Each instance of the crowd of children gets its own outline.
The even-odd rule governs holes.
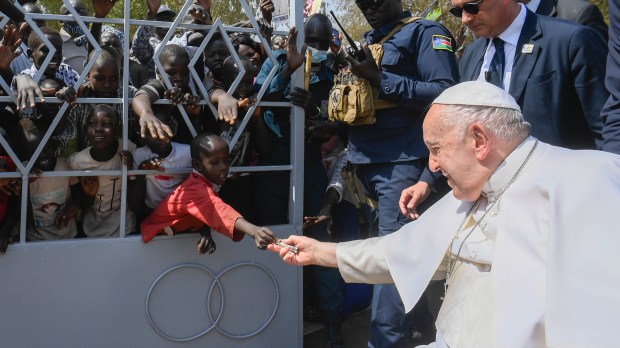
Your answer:
[[[91,25],[91,32],[102,49],[96,52],[76,22],[65,21],[60,31],[37,21],[42,36],[25,22],[10,23],[4,29],[0,52],[15,51],[27,42],[27,50],[0,61],[0,73],[10,89],[16,103],[2,103],[0,129],[18,158],[24,165],[33,160],[28,193],[27,241],[91,237],[118,237],[122,227],[125,234],[142,233],[146,243],[156,235],[193,231],[203,234],[198,247],[200,252],[213,252],[216,247],[210,235],[211,228],[237,241],[247,234],[256,239],[257,248],[264,248],[277,238],[269,229],[254,224],[252,179],[250,173],[228,173],[228,167],[256,165],[258,156],[269,152],[275,137],[256,102],[255,79],[266,56],[265,49],[253,34],[241,33],[231,34],[215,32],[204,46],[208,30],[181,30],[168,42],[161,42],[168,29],[140,26],[135,34],[130,52],[122,52],[123,32],[101,23]],[[4,253],[10,243],[18,240],[19,204],[22,192],[21,179],[0,179],[0,252]],[[196,1],[182,19],[185,24],[213,24],[208,2]],[[147,1],[149,8],[148,19],[171,22],[178,14],[158,1]],[[111,171],[109,175],[77,176],[38,175],[50,171]],[[95,17],[106,17],[112,8],[99,0],[92,0]],[[8,151],[2,149],[2,171],[16,172],[16,168]],[[123,192],[120,171],[125,165],[128,170],[152,171],[147,174],[130,174],[127,178],[127,191]],[[122,79],[124,54],[130,56],[130,77],[127,82]],[[123,116],[123,103],[108,101],[123,98],[124,83],[131,105]],[[208,96],[217,108],[217,115],[205,102],[201,103],[201,89],[209,92]],[[190,75],[189,64],[196,53],[200,56],[195,67],[201,80]],[[30,67],[17,71],[12,62],[17,59],[29,59]],[[127,194],[125,226],[121,227],[121,196]],[[28,12],[40,12],[35,2],[24,1]],[[84,15],[89,9],[77,0],[71,3]],[[230,90],[240,71],[245,73],[235,90]],[[272,2],[264,0],[263,11],[273,10]],[[37,157],[33,156],[44,138],[48,138]],[[271,42],[271,30],[262,30],[267,42]],[[95,60],[89,71],[83,69],[91,60]],[[261,30],[270,26],[261,18]],[[123,126],[127,129],[127,138],[123,144]],[[85,74],[82,85],[77,85],[81,74]],[[241,120],[251,108],[247,122]],[[236,143],[230,150],[228,145],[234,138]],[[70,14],[64,4],[61,13]],[[205,47],[204,52],[197,52],[200,45]],[[102,103],[91,101],[103,97]],[[24,27],[30,31],[24,37]]]
[[[34,30],[24,39],[25,22],[6,25],[0,48],[0,75],[10,87],[15,103],[4,103],[0,112],[0,133],[11,135],[7,138],[21,163],[33,162],[28,189],[22,191],[20,179],[0,179],[0,253],[4,253],[10,243],[17,240],[19,203],[23,192],[28,194],[27,241],[76,238],[115,237],[124,234],[141,234],[145,244],[160,234],[172,235],[183,232],[199,233],[198,253],[213,253],[216,249],[212,229],[237,242],[249,234],[261,250],[278,240],[269,228],[259,226],[288,223],[289,173],[283,171],[229,172],[230,167],[290,164],[291,118],[290,107],[256,106],[258,92],[264,89],[264,101],[289,102],[306,110],[306,130],[304,214],[309,215],[303,227],[307,234],[329,238],[328,221],[331,207],[343,194],[327,188],[325,153],[334,152],[334,145],[346,142],[343,128],[327,120],[327,97],[336,67],[339,47],[333,45],[332,31],[325,16],[318,16],[307,36],[317,38],[307,47],[312,53],[312,69],[306,89],[290,87],[291,74],[304,62],[304,50],[295,46],[296,32],[293,28],[287,37],[272,37],[271,17],[274,7],[271,0],[261,0],[260,34],[219,32],[205,29],[179,29],[164,43],[168,28],[139,25],[127,53],[123,48],[124,36],[122,31],[101,23],[90,23],[90,32],[102,49],[95,50],[80,26],[70,20],[63,22],[60,31],[39,22],[40,31]],[[181,15],[183,24],[212,24],[211,0],[195,0],[186,14],[178,14],[158,0],[147,0],[147,20],[170,22]],[[326,321],[339,322],[342,298],[337,272],[317,269],[310,272],[316,280]],[[103,18],[109,14],[116,0],[91,0],[95,17]],[[17,171],[9,152],[0,153],[0,171]],[[77,0],[70,2],[81,15],[88,15],[89,8]],[[9,59],[1,53],[12,53],[23,43],[27,41],[27,49]],[[279,71],[270,83],[265,79],[274,67]],[[53,171],[69,172],[64,176],[38,174]],[[266,61],[268,49],[273,50],[276,61]],[[28,11],[37,12],[36,4],[29,2]],[[125,211],[121,212],[123,195],[126,195]],[[123,79],[123,69],[128,69],[129,78]],[[19,59],[21,69],[10,63]],[[70,14],[64,5],[60,14]],[[93,171],[93,176],[84,176],[84,171]],[[123,167],[131,172],[123,178]],[[248,26],[244,21],[234,26]]]

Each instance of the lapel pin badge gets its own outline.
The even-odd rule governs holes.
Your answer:
[[[533,44],[524,44],[522,47],[521,53],[526,54],[531,54],[533,52],[534,46]]]

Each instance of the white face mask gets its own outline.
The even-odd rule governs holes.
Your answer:
[[[307,51],[312,53],[312,63],[315,64],[321,63],[327,59],[327,51],[324,51],[318,50],[310,46],[307,46]]]

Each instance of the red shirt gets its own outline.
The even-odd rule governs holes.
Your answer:
[[[167,197],[163,200],[141,225],[143,242],[148,242],[167,227],[171,227],[175,233],[202,228],[206,224],[214,230],[227,236],[236,242],[244,238],[244,233],[233,231],[236,220],[242,216],[230,206],[222,201],[213,190],[212,183],[200,174],[193,172]]]

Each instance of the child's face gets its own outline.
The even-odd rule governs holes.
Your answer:
[[[62,41],[59,35],[54,35],[46,34],[45,36],[51,43],[56,50],[55,54],[46,69],[44,74],[49,77],[54,77],[62,61]],[[40,46],[33,49],[31,53],[31,59],[38,70],[42,65],[50,51],[48,47],[42,42]]]
[[[113,145],[116,141],[117,121],[115,116],[106,111],[100,110],[96,114],[92,113],[88,117],[86,125],[86,135],[92,145],[96,148],[107,148]]]
[[[167,74],[173,85],[186,89],[189,84],[189,67],[188,69],[189,62],[184,59],[175,59],[175,57],[170,56],[166,56],[161,58],[161,63],[165,73]]]
[[[216,71],[222,68],[224,60],[231,55],[224,41],[222,40],[217,40],[210,43],[207,47],[204,52],[204,63],[207,68],[212,71]]]
[[[100,61],[96,62],[89,74],[90,85],[96,97],[105,98],[114,98],[118,97],[119,79],[119,66],[112,59],[106,59],[100,63]]]
[[[229,170],[229,151],[228,146],[224,143],[215,146],[217,147],[210,153],[201,153],[201,161],[194,161],[196,169],[210,181],[218,185],[222,185],[225,183]]]

